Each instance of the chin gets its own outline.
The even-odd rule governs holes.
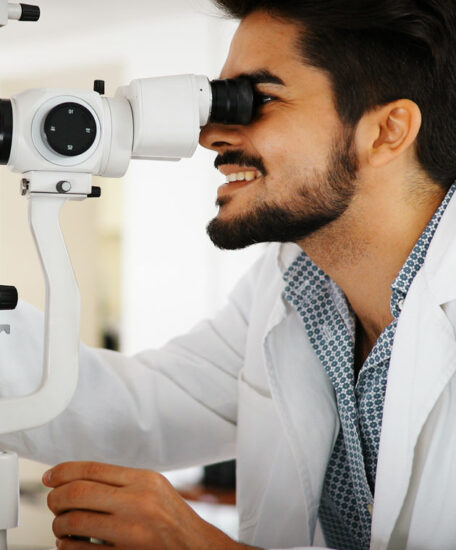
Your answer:
[[[242,231],[239,231],[239,227],[235,220],[229,219],[222,219],[220,214],[209,222],[206,229],[208,235],[214,245],[218,248],[224,250],[235,250],[244,248],[252,244],[247,237],[248,236],[242,234]]]

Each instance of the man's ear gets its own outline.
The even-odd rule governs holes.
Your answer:
[[[421,127],[422,119],[421,112],[417,104],[410,100],[401,99],[375,109],[365,114],[359,122],[357,130],[357,139],[360,155],[364,162],[373,167],[381,167],[396,159],[413,145]]]

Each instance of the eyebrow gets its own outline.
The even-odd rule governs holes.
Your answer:
[[[256,71],[247,73],[243,73],[239,75],[239,78],[244,78],[249,79],[251,83],[255,85],[262,84],[277,84],[282,86],[286,86],[283,80],[266,69],[261,69]]]

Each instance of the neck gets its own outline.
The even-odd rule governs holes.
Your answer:
[[[445,191],[434,184],[429,186],[430,191],[423,192],[420,196],[400,193],[394,185],[372,186],[363,193],[358,193],[347,210],[340,218],[298,243],[314,262],[334,280],[345,294],[358,319],[364,337],[372,348],[385,327],[393,320],[390,309],[391,286],[424,229],[432,217],[445,195]],[[381,189],[382,193],[375,193],[375,189]]]

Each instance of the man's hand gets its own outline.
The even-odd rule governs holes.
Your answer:
[[[53,525],[59,550],[87,550],[97,548],[94,544],[76,539],[92,537],[120,550],[242,550],[250,547],[237,543],[215,527],[202,520],[180,496],[164,476],[156,472],[122,467],[93,462],[69,462],[58,465],[44,474],[42,483],[53,488],[48,497],[48,506],[56,516]]]

